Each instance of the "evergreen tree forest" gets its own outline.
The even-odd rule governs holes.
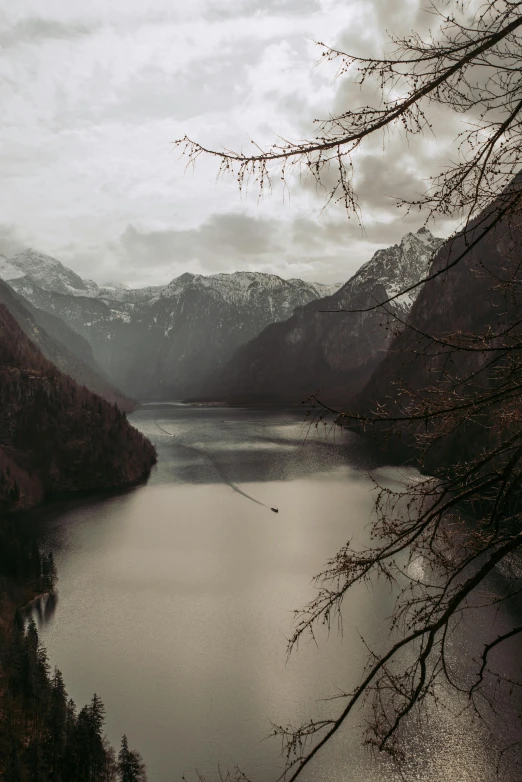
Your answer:
[[[45,649],[40,642],[35,624],[31,619],[25,628],[22,616],[18,615],[6,641],[2,644],[0,746],[0,778],[8,782],[104,782],[141,782],[147,778],[138,752],[129,749],[125,737],[125,752],[117,761],[115,751],[104,736],[105,709],[99,696],[94,694],[90,702],[78,711],[73,701],[68,696],[62,676],[58,668],[51,672]]]
[[[138,752],[129,748],[127,738],[123,738],[119,757],[104,736],[105,709],[99,696],[94,694],[90,702],[79,710],[68,696],[61,671],[51,671],[46,652],[39,639],[35,621],[26,618],[20,608],[24,601],[42,592],[53,592],[58,577],[52,552],[40,553],[36,541],[29,539],[18,524],[4,514],[0,528],[0,778],[6,782],[140,782],[146,780],[144,764]]]
[[[116,487],[135,483],[147,476],[157,457],[153,445],[129,424],[123,411],[76,383],[47,360],[24,333],[6,308],[0,304],[0,779],[9,782],[108,782],[119,780],[143,782],[146,773],[140,755],[126,744],[119,757],[104,735],[105,706],[95,693],[90,703],[79,710],[68,696],[60,670],[51,671],[45,650],[39,639],[36,624],[20,609],[33,598],[46,592],[52,598],[58,576],[52,552],[41,552],[14,511],[24,510],[58,493]]]
[[[0,304],[0,510],[17,510],[33,506],[47,497],[66,492],[96,490],[130,485],[145,478],[156,460],[155,448],[145,437],[128,423],[124,412],[78,384],[48,361],[27,337],[4,306]]]

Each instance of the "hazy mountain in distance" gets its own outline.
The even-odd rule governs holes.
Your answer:
[[[206,378],[221,367],[238,347],[259,334],[268,324],[290,318],[295,308],[336,291],[339,286],[307,282],[298,279],[284,280],[276,275],[250,272],[204,276],[186,273],[165,285],[133,290],[121,286],[101,287],[90,281],[81,280],[55,259],[27,250],[8,261],[21,275],[8,280],[11,286],[36,306],[60,318],[90,342],[96,361],[113,382],[133,396],[140,398],[179,398],[203,393],[206,387]]]
[[[79,384],[62,372],[44,356],[4,303],[0,304],[0,512],[27,509],[47,498],[62,492],[87,491],[131,485],[145,479],[156,460],[156,450],[145,437],[128,423],[124,412]]]
[[[89,343],[57,317],[35,307],[0,280],[0,301],[14,318],[24,333],[41,351],[43,355],[64,373],[73,378],[76,382],[127,412],[136,408],[135,401],[127,397],[112,385],[100,372],[95,360]]]
[[[26,276],[43,287],[58,293],[82,292],[83,295],[88,295],[90,288],[80,277],[57,260],[47,255],[35,251],[30,248],[19,253],[9,260],[9,265],[20,273],[16,279]]]
[[[117,301],[134,301],[147,299],[161,291],[164,286],[154,286],[141,289],[130,289],[123,285],[117,283],[100,286],[92,280],[84,280],[77,274],[53,257],[29,248],[19,253],[10,259],[0,256],[0,278],[11,283],[14,279],[19,280],[18,285],[23,285],[26,279],[47,291],[67,295],[97,298],[108,298]]]
[[[350,312],[350,310],[363,310],[396,294],[424,277],[442,240],[433,236],[429,230],[422,228],[417,233],[407,233],[398,245],[379,250],[349,281],[330,297],[314,301],[299,309],[286,321],[270,325],[254,339],[239,349],[216,377],[209,379],[207,391],[203,398],[243,403],[256,402],[271,403],[284,402],[297,403],[316,391],[327,402],[341,403],[360,390],[384,356],[391,338],[389,323],[393,319],[380,309],[364,312]],[[397,298],[387,306],[389,312],[403,318],[408,314],[419,288]]]

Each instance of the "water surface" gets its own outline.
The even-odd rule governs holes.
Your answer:
[[[300,413],[151,404],[140,409],[130,420],[156,444],[160,460],[147,484],[118,495],[59,502],[38,512],[37,523],[43,545],[54,549],[60,577],[57,606],[40,617],[42,636],[52,664],[62,669],[70,696],[81,706],[97,691],[107,707],[107,736],[117,746],[124,731],[146,760],[150,782],[194,779],[196,769],[212,779],[217,769],[238,765],[256,782],[275,780],[281,768],[278,742],[264,739],[271,731],[271,721],[283,725],[338,708],[320,700],[356,685],[366,655],[359,636],[369,642],[384,643],[383,630],[394,600],[385,587],[357,589],[345,604],[343,638],[334,632],[328,640],[319,634],[319,645],[306,641],[287,662],[286,641],[292,630],[293,611],[315,595],[311,578],[349,537],[364,539],[373,501],[370,471],[387,482],[401,477],[397,470],[386,468],[358,435],[307,428]],[[456,706],[434,717],[430,734],[420,728],[404,773],[411,782],[489,782],[494,776],[483,735],[460,717]],[[390,766],[361,748],[356,726],[345,731],[310,767],[303,779],[384,782],[399,779]]]

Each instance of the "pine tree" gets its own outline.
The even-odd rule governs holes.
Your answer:
[[[146,778],[145,771],[142,759],[139,753],[129,749],[127,737],[123,734],[120,751],[118,757],[118,771],[121,782],[146,782]]]
[[[51,683],[50,703],[47,718],[47,731],[46,754],[50,771],[51,779],[55,782],[59,780],[65,780],[61,772],[63,760],[65,754],[67,717],[67,694],[61,672],[56,668]]]
[[[77,771],[78,765],[77,746],[76,742],[77,736],[76,727],[77,719],[75,702],[69,698],[66,708],[65,735],[65,747],[64,756],[60,765],[61,777],[57,777],[62,782],[70,781],[78,779]]]

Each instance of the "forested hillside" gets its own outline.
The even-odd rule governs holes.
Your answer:
[[[24,332],[29,338],[55,366],[94,393],[98,394],[111,403],[116,403],[120,409],[129,412],[136,408],[136,402],[123,394],[104,377],[94,357],[90,343],[62,320],[54,315],[34,306],[0,279],[0,303],[4,304]]]
[[[136,483],[147,476],[156,459],[155,450],[151,443],[129,424],[124,413],[59,371],[27,337],[4,305],[0,304],[0,508],[12,510],[31,507],[45,498],[59,493],[117,487]]]
[[[40,554],[37,546],[11,517],[4,517],[0,526],[0,778],[5,782],[114,782],[118,779],[128,782],[142,782],[146,779],[140,755],[129,748],[125,736],[119,757],[104,736],[105,709],[100,697],[95,694],[87,705],[79,709],[68,696],[60,670],[51,671],[46,652],[39,639],[35,623],[19,607],[40,593],[46,593],[46,605],[55,601],[54,588],[57,578],[52,552]]]
[[[104,782],[119,779],[145,780],[140,756],[124,743],[119,757],[104,737],[104,704],[96,694],[89,704],[78,710],[68,697],[60,671],[51,670],[34,621],[27,622],[19,610],[28,600],[45,592],[51,602],[57,576],[52,553],[42,553],[9,511],[27,508],[56,493],[123,486],[139,481],[148,474],[157,457],[153,445],[128,423],[124,412],[79,384],[56,368],[31,341],[4,304],[0,303],[0,778],[6,782]],[[26,328],[38,328],[29,313]],[[132,766],[135,776],[125,776],[127,766]]]
[[[428,470],[448,463],[475,458],[478,453],[495,447],[509,436],[510,431],[520,414],[522,306],[521,283],[522,241],[522,216],[519,210],[510,211],[498,219],[499,205],[495,202],[473,221],[468,230],[443,246],[435,258],[430,273],[436,275],[422,290],[411,311],[406,329],[402,329],[393,341],[385,358],[362,392],[355,407],[362,413],[382,417],[381,427],[399,429],[402,441],[409,445],[429,442],[429,451],[424,458]],[[415,416],[414,420],[403,424],[385,421],[397,417]],[[522,184],[519,176],[508,191],[515,197]]]

